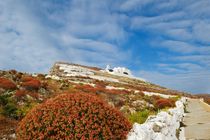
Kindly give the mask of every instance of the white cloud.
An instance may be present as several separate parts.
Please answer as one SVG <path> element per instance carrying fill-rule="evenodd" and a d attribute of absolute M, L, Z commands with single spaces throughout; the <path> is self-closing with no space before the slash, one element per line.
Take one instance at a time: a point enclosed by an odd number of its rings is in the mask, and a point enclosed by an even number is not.
<path fill-rule="evenodd" d="M 122 63 L 125 59 L 125 56 L 128 60 L 130 54 L 122 51 L 119 46 L 126 38 L 124 29 L 120 25 L 117 15 L 111 14 L 107 2 L 103 2 L 95 3 L 96 2 L 87 3 L 84 1 L 79 2 L 77 1 L 73 1 L 65 4 L 69 5 L 63 8 L 62 10 L 59 4 L 53 4 L 53 2 L 31 1 L 9 1 L 5 2 L 0 2 L 0 22 L 2 23 L 0 27 L 0 58 L 1 62 L 0 67 L 4 69 L 8 69 L 17 68 L 18 70 L 34 72 L 47 72 L 53 63 L 60 60 L 67 61 L 78 62 L 91 65 L 100 66 L 106 65 L 108 63 L 115 65 Z"/>
<path fill-rule="evenodd" d="M 201 21 L 199 22 L 193 26 L 193 31 L 194 39 L 198 41 L 209 43 L 210 43 L 210 37 L 209 39 L 210 33 L 210 20 L 208 23 L 203 21 Z"/>
<path fill-rule="evenodd" d="M 200 65 L 192 63 L 178 63 L 180 64 L 175 64 L 176 67 L 186 69 L 189 71 L 193 71 L 194 72 L 198 71 L 202 71 L 202 69 L 205 69 Z"/>
<path fill-rule="evenodd" d="M 192 23 L 188 20 L 183 20 L 183 16 L 185 16 L 185 13 L 182 11 L 175 11 L 177 12 L 167 13 L 151 17 L 142 16 L 138 16 L 131 18 L 131 27 L 134 29 L 142 29 L 146 27 L 148 28 L 159 29 L 156 27 L 163 27 L 160 29 L 172 29 L 167 27 L 185 27 L 190 25 Z M 162 26 L 162 24 L 164 25 L 168 25 L 166 26 Z M 180 21 L 178 22 L 176 21 Z M 180 22 L 181 21 L 181 24 Z"/>
<path fill-rule="evenodd" d="M 59 57 L 58 50 L 54 48 L 52 44 L 48 41 L 47 34 L 46 30 L 42 28 L 30 12 L 25 5 L 11 1 L 3 2 L 3 0 L 0 4 L 0 8 L 2 10 L 0 14 L 0 19 L 2 20 L 0 28 L 0 44 L 1 42 L 0 49 L 1 49 L 0 54 L 0 58 L 1 62 L 0 67 L 7 69 L 13 69 L 17 68 L 24 71 L 43 71 L 47 72 L 47 70 L 51 63 Z"/>
<path fill-rule="evenodd" d="M 126 11 L 134 10 L 136 8 L 141 8 L 141 7 L 153 2 L 155 0 L 126 0 L 128 1 L 124 1 L 124 4 L 123 2 L 120 8 L 121 10 Z"/>
<path fill-rule="evenodd" d="M 135 30 L 146 30 L 158 34 L 171 37 L 173 39 L 185 41 L 196 41 L 204 43 L 209 43 L 210 41 L 208 37 L 209 36 L 210 28 L 210 19 L 209 21 L 210 13 L 210 7 L 209 9 L 210 2 L 205 0 L 195 1 L 194 0 L 188 1 L 175 0 L 173 1 L 167 1 L 161 2 L 163 3 L 157 1 L 155 6 L 151 7 L 152 10 L 153 8 L 155 13 L 156 11 L 156 16 L 145 16 L 143 15 L 139 16 L 135 16 L 131 18 L 131 28 Z M 171 7 L 176 10 L 172 11 L 165 11 L 162 9 L 167 9 Z M 157 11 L 156 9 L 157 8 L 161 11 Z"/>
<path fill-rule="evenodd" d="M 203 67 L 208 67 L 210 63 L 210 55 L 187 55 L 183 56 L 176 56 L 170 59 L 173 60 L 181 62 L 179 61 L 183 62 L 181 61 L 188 62 L 195 62 L 203 65 Z"/>
<path fill-rule="evenodd" d="M 113 41 L 117 41 L 118 43 L 126 38 L 126 33 L 122 25 L 120 24 L 121 16 L 116 13 L 112 13 L 110 9 L 110 4 L 112 4 L 108 1 L 93 1 L 95 0 L 88 2 L 83 0 L 77 1 L 79 0 L 74 0 L 69 3 L 68 8 L 67 8 L 62 12 L 60 14 L 56 13 L 48 13 L 49 15 L 48 16 L 54 17 L 61 16 L 62 18 L 63 19 L 57 18 L 59 19 L 53 18 L 56 20 L 63 20 L 65 23 L 62 29 L 68 32 L 73 36 L 83 38 L 93 38 L 99 40 L 112 42 Z"/>
<path fill-rule="evenodd" d="M 175 74 L 179 73 L 180 75 L 180 73 L 185 74 L 190 74 L 191 72 L 191 74 L 199 72 L 199 73 L 203 73 L 201 72 L 203 71 L 207 72 L 205 71 L 209 70 L 198 64 L 190 63 L 188 63 L 180 62 L 180 63 L 171 64 L 163 63 L 157 64 L 157 69 L 163 71 L 161 72 L 171 73 L 169 74 L 175 73 Z"/>
<path fill-rule="evenodd" d="M 67 57 L 69 56 L 69 59 L 72 60 L 76 61 L 79 60 L 84 62 L 82 63 L 87 63 L 84 61 L 89 61 L 95 64 L 99 63 L 103 65 L 103 66 L 107 64 L 119 64 L 119 63 L 127 61 L 126 59 L 129 59 L 130 55 L 129 52 L 124 52 L 120 50 L 119 50 L 118 46 L 105 42 L 97 41 L 89 39 L 84 39 L 73 37 L 73 36 L 62 33 L 61 35 L 56 35 L 54 36 L 56 40 L 61 43 L 60 45 L 64 47 Z"/>
<path fill-rule="evenodd" d="M 185 28 L 173 28 L 175 29 L 170 29 L 166 30 L 166 34 L 170 37 L 175 39 L 176 40 L 186 41 L 191 40 L 193 36 L 192 33 Z M 182 36 L 180 39 L 180 34 Z"/>
<path fill-rule="evenodd" d="M 209 4 L 210 6 L 210 1 L 206 0 L 194 0 L 183 9 L 188 13 L 189 13 L 189 16 L 193 16 L 195 18 L 199 18 L 197 19 L 201 18 L 205 19 L 209 17 L 210 15 L 210 11 Z M 187 3 L 189 2 L 188 0 Z"/>
<path fill-rule="evenodd" d="M 179 1 L 177 0 L 167 0 L 166 2 L 166 0 L 162 2 L 159 2 L 158 6 L 157 4 L 157 9 L 161 10 L 162 9 L 170 9 L 170 10 L 177 6 Z"/>
<path fill-rule="evenodd" d="M 160 47 L 162 47 L 168 49 L 173 52 L 177 52 L 181 54 L 210 54 L 210 46 L 202 46 L 198 45 L 200 46 L 197 45 L 197 46 L 193 44 L 191 44 L 187 42 L 172 40 L 163 40 L 158 42 L 160 42 L 159 48 Z"/>
<path fill-rule="evenodd" d="M 163 41 L 161 44 L 161 46 L 162 46 L 171 50 L 175 52 L 184 53 L 184 54 L 187 53 L 191 53 L 196 51 L 196 47 L 193 46 L 187 43 L 179 41 L 169 40 L 165 40 L 167 41 Z"/>

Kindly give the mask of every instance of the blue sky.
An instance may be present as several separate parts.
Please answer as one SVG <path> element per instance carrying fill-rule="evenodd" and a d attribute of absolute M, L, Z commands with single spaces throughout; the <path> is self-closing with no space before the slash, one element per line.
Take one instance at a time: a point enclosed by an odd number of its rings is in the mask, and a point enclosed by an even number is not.
<path fill-rule="evenodd" d="M 210 0 L 116 0 L 118 1 L 109 0 L 11 0 L 0 1 L 0 69 L 15 69 L 28 72 L 48 72 L 50 68 L 55 61 L 64 61 L 100 67 L 105 67 L 107 63 L 113 66 L 123 66 L 127 67 L 133 71 L 134 75 L 144 78 L 154 83 L 174 89 L 196 93 L 210 93 Z"/>

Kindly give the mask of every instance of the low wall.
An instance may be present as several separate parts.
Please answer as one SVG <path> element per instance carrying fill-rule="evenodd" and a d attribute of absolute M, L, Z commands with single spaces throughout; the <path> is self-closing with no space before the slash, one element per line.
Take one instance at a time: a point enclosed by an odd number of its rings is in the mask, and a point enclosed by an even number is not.
<path fill-rule="evenodd" d="M 134 124 L 132 129 L 128 135 L 128 140 L 178 140 L 177 136 L 179 136 L 179 138 L 180 140 L 184 140 L 185 139 L 183 135 L 185 134 L 181 133 L 180 133 L 179 129 L 180 127 L 180 123 L 183 119 L 184 115 L 184 103 L 186 102 L 186 98 L 182 97 L 181 99 L 176 102 L 176 107 L 168 110 L 168 112 L 163 111 L 159 112 L 156 116 L 150 116 L 144 124 L 140 124 L 136 123 Z"/>

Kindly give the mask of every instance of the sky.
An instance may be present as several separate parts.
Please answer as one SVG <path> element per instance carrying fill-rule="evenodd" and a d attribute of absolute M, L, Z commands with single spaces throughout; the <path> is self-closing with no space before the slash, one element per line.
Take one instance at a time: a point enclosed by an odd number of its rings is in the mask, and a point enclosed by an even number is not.
<path fill-rule="evenodd" d="M 108 64 L 113 67 L 120 66 L 129 68 L 134 75 L 145 79 L 148 81 L 170 88 L 193 93 L 210 93 L 210 0 L 5 0 L 0 1 L 0 70 L 16 69 L 20 71 L 31 72 L 38 72 L 47 73 L 54 62 L 59 61 L 71 62 L 86 65 L 95 66 L 103 68 Z"/>

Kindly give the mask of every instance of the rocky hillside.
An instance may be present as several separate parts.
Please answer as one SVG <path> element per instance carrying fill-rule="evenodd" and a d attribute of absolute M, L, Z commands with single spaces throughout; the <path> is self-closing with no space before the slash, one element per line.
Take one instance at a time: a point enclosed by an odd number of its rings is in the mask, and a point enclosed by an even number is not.
<path fill-rule="evenodd" d="M 142 79 L 134 77 L 122 72 L 118 74 L 114 73 L 114 74 L 100 68 L 84 66 L 76 64 L 71 64 L 59 62 L 52 67 L 48 75 L 44 74 L 31 74 L 19 72 L 14 70 L 6 71 L 0 71 L 0 139 L 6 138 L 7 139 L 16 139 L 15 131 L 18 124 L 31 109 L 47 100 L 63 93 L 71 94 L 84 93 L 96 96 L 100 98 L 112 107 L 118 110 L 132 123 L 138 122 L 139 123 L 143 123 L 150 114 L 156 114 L 159 110 L 174 107 L 177 100 L 182 96 L 188 96 L 192 97 L 192 95 L 186 93 L 173 90 L 166 88 L 147 82 Z"/>
<path fill-rule="evenodd" d="M 154 92 L 163 94 L 168 95 L 182 95 L 189 96 L 191 95 L 183 92 L 173 90 L 153 84 L 144 80 L 144 79 L 132 76 L 119 74 L 114 73 L 116 74 L 111 73 L 99 68 L 93 67 L 81 66 L 81 65 L 59 62 L 54 64 L 50 71 L 49 76 L 54 79 L 64 79 L 74 83 L 91 84 L 89 85 L 94 84 L 95 81 L 100 81 L 107 84 L 108 86 L 112 86 L 114 88 L 123 89 L 123 88 L 128 90 L 141 91 Z"/>

